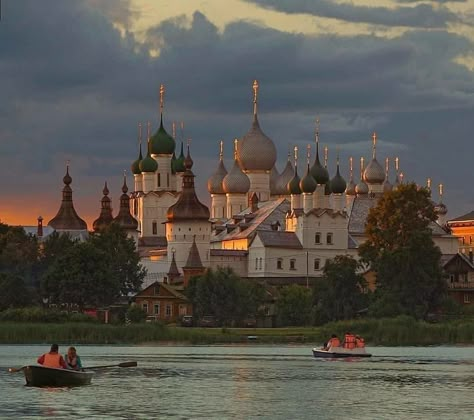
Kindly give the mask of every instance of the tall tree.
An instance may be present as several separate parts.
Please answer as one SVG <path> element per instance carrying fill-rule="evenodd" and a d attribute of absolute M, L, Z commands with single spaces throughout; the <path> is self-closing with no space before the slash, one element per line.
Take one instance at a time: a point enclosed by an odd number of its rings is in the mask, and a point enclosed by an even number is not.
<path fill-rule="evenodd" d="M 311 290 L 307 288 L 297 285 L 292 285 L 281 288 L 276 304 L 276 311 L 279 324 L 286 326 L 301 326 L 310 324 L 312 313 L 312 303 Z"/>
<path fill-rule="evenodd" d="M 314 294 L 314 299 L 316 306 L 316 313 L 318 323 L 354 318 L 358 311 L 367 306 L 367 295 L 364 291 L 366 286 L 366 282 L 362 275 L 357 272 L 360 267 L 360 263 L 352 257 L 341 255 L 327 261 L 324 267 L 324 274 L 322 280 L 315 285 Z"/>
<path fill-rule="evenodd" d="M 263 301 L 264 295 L 263 287 L 257 283 L 242 279 L 229 268 L 218 268 L 215 270 L 208 269 L 204 275 L 192 278 L 186 292 L 187 295 L 193 304 L 193 311 L 198 318 L 206 315 L 210 315 L 215 317 L 220 325 L 231 325 L 233 321 L 238 323 L 242 321 L 246 318 L 256 316 L 259 307 Z"/>
<path fill-rule="evenodd" d="M 11 307 L 20 307 L 30 305 L 32 302 L 32 296 L 30 290 L 25 285 L 24 279 L 20 275 L 9 273 L 0 273 L 0 311 L 4 310 Z"/>
<path fill-rule="evenodd" d="M 384 315 L 394 315 L 403 313 L 422 318 L 430 311 L 439 306 L 445 295 L 447 286 L 442 273 L 440 249 L 433 243 L 431 225 L 436 219 L 436 213 L 427 188 L 420 188 L 414 183 L 402 184 L 395 190 L 384 195 L 369 213 L 366 227 L 367 241 L 361 245 L 359 252 L 363 261 L 369 264 L 376 274 L 377 284 L 375 307 L 385 310 Z"/>
<path fill-rule="evenodd" d="M 96 248 L 104 252 L 112 273 L 115 282 L 120 285 L 120 292 L 124 295 L 139 291 L 141 287 L 147 270 L 140 264 L 140 257 L 137 251 L 134 240 L 128 237 L 125 231 L 116 223 L 112 224 L 101 230 L 99 234 L 95 234 L 88 239 Z"/>

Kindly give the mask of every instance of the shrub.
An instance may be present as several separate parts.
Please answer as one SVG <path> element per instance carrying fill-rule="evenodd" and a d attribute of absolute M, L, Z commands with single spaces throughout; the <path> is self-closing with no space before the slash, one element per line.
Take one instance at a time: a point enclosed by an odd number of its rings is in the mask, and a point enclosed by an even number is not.
<path fill-rule="evenodd" d="M 128 309 L 126 314 L 128 319 L 133 323 L 136 323 L 145 321 L 147 314 L 144 310 L 137 305 L 131 305 Z"/>

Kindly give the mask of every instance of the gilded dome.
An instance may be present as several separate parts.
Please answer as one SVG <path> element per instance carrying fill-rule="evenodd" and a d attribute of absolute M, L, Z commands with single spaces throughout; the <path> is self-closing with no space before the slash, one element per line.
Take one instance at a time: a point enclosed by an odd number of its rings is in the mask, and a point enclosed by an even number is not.
<path fill-rule="evenodd" d="M 243 137 L 239 143 L 238 152 L 238 160 L 242 168 L 247 171 L 260 170 L 265 170 L 270 171 L 276 162 L 276 149 L 272 140 L 264 134 L 259 125 L 257 116 L 255 113 L 252 125 L 247 134 Z"/>
<path fill-rule="evenodd" d="M 367 166 L 364 171 L 363 178 L 366 183 L 373 184 L 382 184 L 385 179 L 385 172 L 383 168 L 374 156 Z"/>
<path fill-rule="evenodd" d="M 248 192 L 250 188 L 250 181 L 246 174 L 242 172 L 241 168 L 238 161 L 234 159 L 234 164 L 232 168 L 228 174 L 223 178 L 222 185 L 223 191 L 230 194 L 231 193 L 244 194 Z"/>
<path fill-rule="evenodd" d="M 314 178 L 311 173 L 310 168 L 308 162 L 307 169 L 305 176 L 301 179 L 300 186 L 300 188 L 303 193 L 312 193 L 316 190 L 317 186 L 317 184 Z"/>
<path fill-rule="evenodd" d="M 214 194 L 224 194 L 223 183 L 223 178 L 227 175 L 227 171 L 225 167 L 222 159 L 220 159 L 217 169 L 212 176 L 208 180 L 207 186 L 209 193 Z"/>

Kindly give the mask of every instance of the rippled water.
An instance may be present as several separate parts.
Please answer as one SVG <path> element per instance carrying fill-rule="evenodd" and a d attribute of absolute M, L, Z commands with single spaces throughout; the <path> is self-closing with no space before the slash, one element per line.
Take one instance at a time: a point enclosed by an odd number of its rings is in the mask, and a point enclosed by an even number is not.
<path fill-rule="evenodd" d="M 163 418 L 210 418 L 335 419 L 425 419 L 432 418 L 455 419 L 474 419 L 474 348 L 464 347 L 396 348 L 370 348 L 374 356 L 370 359 L 348 360 L 319 360 L 312 357 L 311 346 L 249 346 L 112 346 L 79 346 L 78 350 L 85 366 L 112 364 L 135 359 L 139 363 L 137 368 L 114 368 L 96 372 L 92 385 L 70 389 L 38 388 L 25 387 L 22 373 L 7 373 L 7 367 L 18 367 L 34 361 L 38 355 L 48 350 L 48 346 L 0 346 L 0 418 L 107 418 L 140 419 Z"/>

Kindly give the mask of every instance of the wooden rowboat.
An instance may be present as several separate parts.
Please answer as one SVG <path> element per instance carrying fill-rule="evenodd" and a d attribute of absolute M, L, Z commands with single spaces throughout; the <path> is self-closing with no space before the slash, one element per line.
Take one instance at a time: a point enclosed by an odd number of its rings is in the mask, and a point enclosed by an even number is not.
<path fill-rule="evenodd" d="M 366 352 L 364 348 L 347 349 L 342 347 L 333 347 L 328 350 L 326 350 L 315 348 L 312 349 L 314 357 L 319 358 L 352 358 L 371 357 L 371 354 Z"/>
<path fill-rule="evenodd" d="M 44 387 L 70 387 L 86 385 L 90 384 L 94 373 L 90 371 L 86 372 L 59 368 L 52 368 L 39 365 L 30 365 L 23 368 L 27 386 Z"/>

